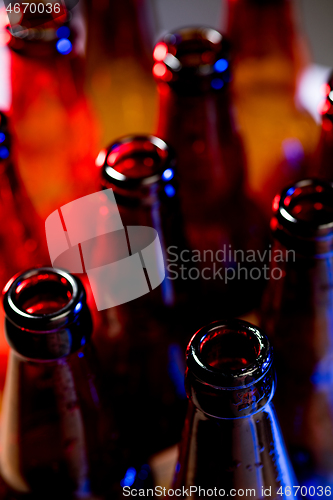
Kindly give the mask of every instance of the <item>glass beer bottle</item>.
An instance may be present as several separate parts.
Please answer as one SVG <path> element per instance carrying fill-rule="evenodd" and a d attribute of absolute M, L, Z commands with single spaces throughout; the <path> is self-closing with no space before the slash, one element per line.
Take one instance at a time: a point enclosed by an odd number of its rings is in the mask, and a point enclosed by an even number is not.
<path fill-rule="evenodd" d="M 36 268 L 15 277 L 5 286 L 3 302 L 6 318 L 6 337 L 11 348 L 10 353 L 2 409 L 2 425 L 1 429 L 2 449 L 0 460 L 1 475 L 16 498 L 28 498 L 103 499 L 121 496 L 121 482 L 127 457 L 119 444 L 119 438 L 108 402 L 104 400 L 90 338 L 92 333 L 92 323 L 83 286 L 80 280 L 63 271 L 52 268 Z"/>
<path fill-rule="evenodd" d="M 151 74 L 152 61 L 151 50 L 153 45 L 151 32 L 152 4 L 146 0 L 105 0 L 101 2 L 86 0 L 87 40 L 87 68 L 86 87 L 89 94 L 94 103 L 94 107 L 98 115 L 102 130 L 102 144 L 109 144 L 121 136 L 130 134 L 134 130 L 138 133 L 150 133 L 153 127 L 156 103 L 156 85 Z"/>
<path fill-rule="evenodd" d="M 69 11 L 61 4 L 61 14 L 31 14 L 28 6 L 25 14 L 18 25 L 14 24 L 7 30 L 11 59 L 12 102 L 11 106 L 12 128 L 15 139 L 14 145 L 18 166 L 34 204 L 41 215 L 46 216 L 59 205 L 88 192 L 94 168 L 94 161 L 98 146 L 99 133 L 96 120 L 84 91 L 85 64 L 80 27 L 80 17 L 77 11 Z M 52 3 L 54 9 L 60 3 Z M 31 22 L 40 23 L 35 26 Z"/>
<path fill-rule="evenodd" d="M 159 99 L 159 110 L 157 134 L 173 147 L 176 152 L 179 176 L 181 204 L 185 231 L 191 249 L 196 251 L 206 297 L 205 307 L 213 318 L 224 303 L 226 313 L 240 313 L 252 308 L 260 295 L 261 280 L 255 281 L 249 274 L 255 264 L 248 261 L 240 262 L 248 270 L 240 274 L 234 250 L 238 250 L 240 255 L 250 249 L 255 251 L 265 249 L 265 222 L 256 204 L 247 196 L 245 188 L 245 160 L 242 143 L 233 118 L 229 86 L 230 72 L 229 45 L 221 34 L 211 28 L 188 28 L 168 34 L 155 46 L 153 74 L 158 83 Z M 228 280 L 225 275 L 227 269 L 235 271 L 236 278 Z M 218 274 L 214 271 L 222 267 L 223 272 Z"/>
<path fill-rule="evenodd" d="M 310 60 L 306 42 L 298 29 L 295 8 L 297 3 L 292 0 L 228 0 L 228 21 L 227 34 L 233 47 L 234 65 L 234 78 L 232 83 L 238 120 L 243 136 L 248 158 L 249 174 L 249 182 L 252 189 L 256 194 L 269 217 L 273 198 L 285 185 L 304 177 L 310 156 L 316 147 L 319 135 L 319 129 L 313 118 L 301 107 L 295 96 L 298 78 Z"/>
<path fill-rule="evenodd" d="M 150 286 L 144 294 L 130 301 L 111 305 L 100 313 L 100 325 L 97 329 L 95 341 L 105 372 L 115 383 L 114 391 L 119 399 L 118 409 L 119 425 L 125 427 L 129 442 L 136 449 L 144 449 L 151 454 L 179 441 L 185 413 L 186 403 L 183 376 L 185 368 L 182 355 L 190 338 L 191 326 L 184 321 L 185 313 L 192 307 L 197 287 L 173 273 L 170 266 L 171 250 L 175 259 L 186 246 L 182 230 L 177 194 L 177 184 L 174 156 L 165 142 L 155 136 L 129 136 L 117 141 L 100 154 L 98 161 L 101 165 L 101 181 L 106 193 L 112 190 L 127 236 L 124 245 L 129 244 L 132 255 L 139 251 L 144 258 L 145 230 L 156 231 L 158 236 L 153 253 L 157 255 L 160 247 L 161 274 L 166 274 L 159 287 L 153 284 L 149 261 L 144 265 Z M 104 250 L 100 244 L 96 252 L 96 259 L 105 253 L 108 261 L 120 261 L 126 254 L 116 254 L 122 247 L 119 239 L 113 244 L 106 238 Z M 130 277 L 128 284 L 125 277 L 121 279 L 129 289 L 133 289 L 135 281 Z M 132 407 L 140 408 L 134 422 L 132 418 Z"/>
<path fill-rule="evenodd" d="M 0 272 L 0 287 L 3 288 L 10 277 L 28 267 L 35 265 L 44 265 L 49 263 L 49 258 L 46 247 L 45 233 L 42 222 L 35 210 L 30 200 L 18 171 L 12 146 L 10 123 L 6 115 L 0 111 L 0 221 L 1 225 L 0 238 L 0 253 L 1 257 Z M 1 309 L 0 314 L 0 391 L 2 391 L 8 352 L 8 347 L 3 334 L 3 317 Z"/>
<path fill-rule="evenodd" d="M 275 375 L 272 348 L 268 338 L 256 327 L 242 320 L 215 321 L 200 330 L 192 337 L 186 352 L 187 364 L 185 382 L 189 403 L 189 407 L 173 487 L 191 490 L 191 498 L 204 498 L 224 496 L 235 496 L 238 500 L 245 491 L 253 498 L 287 498 L 295 483 L 292 469 L 286 451 L 273 405 L 271 401 L 275 390 Z"/>
<path fill-rule="evenodd" d="M 46 246 L 45 232 L 42 221 L 37 214 L 29 198 L 15 163 L 15 157 L 12 150 L 12 141 L 8 118 L 4 113 L 0 112 L 0 167 L 1 189 L 0 195 L 1 247 L 0 286 L 3 287 L 12 275 L 34 264 L 45 264 L 49 262 Z"/>
<path fill-rule="evenodd" d="M 272 341 L 275 349 L 277 362 L 278 388 L 275 401 L 281 425 L 295 470 L 299 480 L 305 485 L 315 487 L 333 486 L 333 443 L 332 392 L 333 388 L 332 365 L 333 354 L 332 319 L 332 287 L 333 201 L 333 184 L 317 180 L 303 180 L 284 190 L 274 201 L 273 208 L 272 229 L 276 241 L 271 265 L 274 278 L 269 283 L 262 307 L 263 325 Z"/>

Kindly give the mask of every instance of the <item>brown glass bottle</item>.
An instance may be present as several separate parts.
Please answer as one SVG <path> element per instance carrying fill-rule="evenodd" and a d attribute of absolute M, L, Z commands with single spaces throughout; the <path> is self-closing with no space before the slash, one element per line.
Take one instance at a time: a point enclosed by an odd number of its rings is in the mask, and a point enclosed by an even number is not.
<path fill-rule="evenodd" d="M 119 438 L 109 405 L 104 399 L 91 342 L 92 324 L 83 286 L 78 279 L 65 272 L 51 268 L 40 268 L 28 271 L 10 280 L 4 291 L 4 306 L 6 317 L 6 336 L 11 348 L 2 408 L 2 451 L 0 460 L 1 474 L 16 498 L 99 499 L 121 496 L 121 481 L 126 473 L 126 452 L 119 444 Z"/>
<path fill-rule="evenodd" d="M 202 260 L 199 264 L 204 288 L 208 299 L 205 307 L 212 310 L 211 316 L 216 316 L 214 309 L 220 311 L 222 301 L 228 313 L 243 312 L 245 308 L 251 309 L 259 295 L 259 281 L 237 277 L 229 281 L 227 288 L 225 276 L 214 273 L 215 268 L 237 268 L 235 257 L 229 258 L 228 249 L 244 251 L 264 248 L 264 221 L 255 203 L 247 197 L 245 190 L 245 160 L 242 143 L 233 118 L 229 85 L 230 75 L 229 45 L 221 34 L 209 28 L 188 28 L 166 35 L 156 46 L 154 52 L 155 63 L 153 73 L 158 83 L 160 105 L 157 134 L 173 147 L 177 155 L 181 201 L 186 235 L 192 250 L 199 251 Z M 249 271 L 252 264 L 241 262 Z M 227 291 L 226 296 L 221 299 L 222 291 Z M 205 262 L 203 255 L 205 250 L 207 257 Z M 252 293 L 246 293 L 250 288 Z"/>
<path fill-rule="evenodd" d="M 1 187 L 0 196 L 0 221 L 1 225 L 0 236 L 0 253 L 1 257 L 0 272 L 0 284 L 1 290 L 11 276 L 33 265 L 49 265 L 49 258 L 46 246 L 45 232 L 42 221 L 36 212 L 29 198 L 17 167 L 12 149 L 10 122 L 5 114 L 0 111 L 0 183 Z M 0 339 L 0 389 L 2 391 L 8 348 L 2 333 Z M 3 330 L 3 319 L 0 323 L 1 334 Z"/>
<path fill-rule="evenodd" d="M 272 221 L 272 228 L 276 241 L 271 264 L 275 277 L 269 284 L 263 305 L 263 324 L 275 347 L 277 364 L 278 386 L 276 401 L 277 410 L 286 441 L 298 479 L 304 484 L 310 486 L 332 486 L 333 460 L 333 422 L 331 410 L 331 395 L 333 387 L 332 368 L 332 297 L 333 191 L 332 184 L 317 180 L 303 180 L 284 190 L 281 195 L 276 197 L 273 207 L 275 212 Z"/>
<path fill-rule="evenodd" d="M 332 94 L 333 86 L 333 73 L 325 86 L 326 98 L 322 108 L 322 117 L 321 132 L 318 146 L 313 157 L 312 163 L 310 167 L 310 174 L 326 180 L 333 180 L 333 92 Z"/>
<path fill-rule="evenodd" d="M 0 286 L 3 287 L 12 275 L 34 264 L 47 264 L 49 259 L 46 247 L 45 233 L 42 221 L 37 214 L 29 198 L 19 173 L 16 167 L 12 146 L 11 133 L 7 116 L 0 112 L 0 168 L 1 190 L 0 196 L 1 246 Z"/>
<path fill-rule="evenodd" d="M 49 213 L 60 205 L 89 192 L 90 180 L 94 170 L 94 161 L 98 146 L 99 133 L 94 115 L 84 89 L 85 68 L 84 49 L 82 49 L 82 36 L 79 32 L 80 20 L 73 12 L 67 11 L 61 4 L 63 15 L 53 18 L 51 14 L 46 15 L 35 14 L 34 19 L 42 18 L 43 22 L 35 28 L 31 26 L 28 16 L 24 16 L 19 26 L 15 25 L 8 30 L 11 65 L 11 79 L 12 101 L 11 105 L 12 131 L 15 139 L 14 148 L 18 166 L 34 204 L 41 215 L 47 217 Z"/>
<path fill-rule="evenodd" d="M 286 488 L 290 490 L 295 483 L 273 406 L 271 402 L 275 389 L 275 375 L 272 348 L 268 339 L 260 330 L 249 323 L 239 320 L 215 321 L 198 331 L 192 338 L 187 350 L 186 388 L 189 400 L 189 408 L 180 450 L 180 457 L 176 469 L 174 488 L 197 488 L 192 490 L 192 498 L 230 496 L 238 498 L 245 494 L 257 499 L 264 497 L 264 489 L 270 498 L 287 498 Z"/>
<path fill-rule="evenodd" d="M 249 175 L 249 183 L 269 217 L 273 197 L 286 185 L 304 177 L 309 159 L 317 144 L 319 129 L 312 117 L 296 102 L 295 96 L 297 81 L 310 59 L 304 38 L 299 31 L 295 13 L 296 3 L 292 0 L 228 0 L 228 21 L 227 34 L 233 47 L 234 67 L 234 78 L 232 84 L 235 100 L 235 104 L 248 159 Z"/>
<path fill-rule="evenodd" d="M 138 133 L 150 133 L 153 126 L 156 102 L 156 85 L 151 74 L 152 59 L 151 54 L 153 43 L 151 39 L 150 26 L 153 15 L 151 3 L 144 0 L 124 0 L 120 3 L 116 0 L 106 0 L 102 2 L 95 2 L 91 0 L 86 0 L 87 42 L 87 69 L 86 88 L 93 101 L 100 123 L 102 131 L 102 144 L 108 144 L 123 135 L 128 135 L 134 130 Z"/>
<path fill-rule="evenodd" d="M 155 287 L 150 279 L 149 267 L 144 269 L 149 285 L 147 293 L 135 299 L 99 312 L 100 325 L 97 329 L 95 340 L 106 375 L 115 382 L 114 391 L 118 398 L 117 411 L 120 426 L 125 428 L 129 443 L 134 449 L 143 450 L 150 454 L 177 442 L 180 438 L 186 407 L 186 399 L 183 376 L 184 372 L 183 354 L 191 335 L 191 326 L 195 321 L 193 310 L 197 286 L 176 276 L 170 267 L 171 251 L 177 256 L 186 246 L 181 224 L 181 217 L 178 204 L 176 175 L 174 155 L 164 141 L 154 136 L 130 136 L 119 140 L 101 153 L 101 181 L 105 189 L 112 189 L 127 236 L 131 255 L 145 247 L 143 231 L 146 227 L 154 229 L 158 235 L 165 267 L 165 277 L 160 286 Z M 116 246 L 105 242 L 105 252 L 109 259 L 117 251 Z M 137 230 L 135 244 L 133 240 L 133 229 Z M 133 421 L 133 407 L 138 410 Z M 189 317 L 186 311 L 191 315 L 190 325 L 185 318 Z M 123 258 L 125 254 L 119 255 L 116 260 Z M 134 286 L 134 282 L 129 282 L 128 287 Z"/>

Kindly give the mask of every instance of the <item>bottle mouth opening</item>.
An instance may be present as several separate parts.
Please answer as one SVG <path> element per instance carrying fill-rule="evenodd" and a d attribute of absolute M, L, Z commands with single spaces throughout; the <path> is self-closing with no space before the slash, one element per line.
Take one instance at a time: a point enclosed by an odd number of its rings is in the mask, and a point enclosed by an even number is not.
<path fill-rule="evenodd" d="M 33 315 L 42 315 L 56 313 L 62 310 L 71 300 L 73 296 L 73 289 L 71 283 L 65 277 L 49 273 L 41 273 L 18 282 L 15 286 L 11 295 L 13 302 L 20 311 Z"/>
<path fill-rule="evenodd" d="M 255 362 L 261 351 L 261 346 L 258 338 L 250 332 L 241 330 L 236 332 L 225 327 L 221 328 L 218 327 L 207 334 L 201 339 L 200 346 L 200 354 L 203 362 L 213 368 L 220 370 L 234 373 L 240 370 L 249 368 Z"/>
<path fill-rule="evenodd" d="M 34 330 L 47 330 L 65 325 L 82 309 L 85 298 L 84 290 L 80 281 L 64 271 L 51 268 L 41 268 L 37 269 L 33 269 L 13 278 L 6 285 L 3 292 L 3 299 L 5 312 L 8 319 L 19 327 Z"/>
<path fill-rule="evenodd" d="M 229 49 L 229 45 L 221 34 L 217 31 L 211 28 L 185 28 L 176 32 L 167 34 L 155 47 L 153 54 L 155 64 L 153 68 L 153 73 L 156 79 L 167 82 L 177 80 L 181 73 L 189 76 L 210 77 L 213 75 L 220 76 L 222 83 L 220 87 L 212 85 L 215 88 L 221 88 L 225 82 L 229 77 L 229 62 L 228 57 Z"/>
<path fill-rule="evenodd" d="M 265 335 L 257 328 L 249 323 L 239 320 L 217 321 L 198 331 L 192 338 L 187 350 L 187 358 L 188 368 L 198 379 L 207 384 L 226 389 L 246 386 L 261 378 L 272 366 L 272 355 L 270 343 Z"/>
<path fill-rule="evenodd" d="M 102 178 L 107 187 L 114 185 L 127 189 L 136 188 L 143 186 L 149 186 L 160 181 L 171 181 L 174 176 L 174 159 L 169 147 L 164 141 L 157 137 L 153 136 L 128 136 L 114 143 L 106 150 L 100 153 L 96 162 L 98 166 L 102 166 Z"/>
<path fill-rule="evenodd" d="M 281 196 L 277 195 L 274 199 L 273 204 L 273 210 L 275 218 L 280 225 L 290 231 L 304 237 L 319 234 L 326 234 L 333 231 L 333 183 L 323 181 L 315 179 L 307 179 L 299 182 L 283 191 Z"/>

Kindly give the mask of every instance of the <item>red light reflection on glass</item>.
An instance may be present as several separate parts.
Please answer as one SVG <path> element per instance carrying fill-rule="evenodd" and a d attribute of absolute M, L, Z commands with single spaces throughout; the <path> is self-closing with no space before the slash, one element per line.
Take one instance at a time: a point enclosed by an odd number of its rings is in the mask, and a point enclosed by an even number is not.
<path fill-rule="evenodd" d="M 112 166 L 115 162 L 118 156 L 118 153 L 116 152 L 114 152 L 110 154 L 107 159 L 107 164 L 110 166 Z"/>
<path fill-rule="evenodd" d="M 153 53 L 153 57 L 155 61 L 163 61 L 168 52 L 168 48 L 166 44 L 163 42 L 161 42 L 156 45 L 156 46 Z"/>
<path fill-rule="evenodd" d="M 97 157 L 95 161 L 95 165 L 98 167 L 104 166 L 103 165 L 104 163 L 106 158 L 107 152 L 104 148 L 103 150 L 101 150 Z"/>
<path fill-rule="evenodd" d="M 324 97 L 328 96 L 331 90 L 331 88 L 329 84 L 328 83 L 324 83 L 326 84 L 321 85 L 320 90 L 322 95 L 326 96 Z"/>
<path fill-rule="evenodd" d="M 333 125 L 330 119 L 326 119 L 324 118 L 322 122 L 322 127 L 324 131 L 328 132 L 332 131 L 333 127 Z"/>
<path fill-rule="evenodd" d="M 272 231 L 275 231 L 278 225 L 278 222 L 276 218 L 274 217 L 273 217 L 270 222 L 270 227 Z"/>
<path fill-rule="evenodd" d="M 280 195 L 276 195 L 273 200 L 272 207 L 273 211 L 275 212 L 277 211 L 279 207 L 280 199 L 281 198 Z"/>
<path fill-rule="evenodd" d="M 319 104 L 318 110 L 320 114 L 324 114 L 328 112 L 330 108 L 331 105 L 330 104 L 328 101 L 324 101 Z"/>
<path fill-rule="evenodd" d="M 159 62 L 157 64 L 156 62 L 153 68 L 153 75 L 158 78 L 160 78 L 165 81 L 170 81 L 172 78 L 172 74 L 163 63 Z"/>

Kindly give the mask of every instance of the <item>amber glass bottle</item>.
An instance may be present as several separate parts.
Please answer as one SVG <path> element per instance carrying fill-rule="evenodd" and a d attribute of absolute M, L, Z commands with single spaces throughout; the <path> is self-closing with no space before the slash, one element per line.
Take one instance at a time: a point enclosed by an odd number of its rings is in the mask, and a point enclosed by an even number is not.
<path fill-rule="evenodd" d="M 104 395 L 91 342 L 92 324 L 83 286 L 78 279 L 65 272 L 51 268 L 37 268 L 26 272 L 10 281 L 4 291 L 4 306 L 6 317 L 6 337 L 11 347 L 2 410 L 2 451 L 0 461 L 2 476 L 17 498 L 29 498 L 102 499 L 120 497 L 122 481 L 126 478 L 126 464 L 131 463 L 127 451 L 121 446 L 110 407 Z"/>
<path fill-rule="evenodd" d="M 149 285 L 147 293 L 135 299 L 100 312 L 100 325 L 97 330 L 95 340 L 106 375 L 115 382 L 114 392 L 118 395 L 118 411 L 119 425 L 125 428 L 129 443 L 135 449 L 143 449 L 150 453 L 157 451 L 177 442 L 180 438 L 186 407 L 186 399 L 183 376 L 184 372 L 183 354 L 190 338 L 191 328 L 186 311 L 190 314 L 192 326 L 195 321 L 194 309 L 196 286 L 173 273 L 170 267 L 170 248 L 176 256 L 186 247 L 181 225 L 177 194 L 177 187 L 174 156 L 165 142 L 155 136 L 130 136 L 115 142 L 101 155 L 101 180 L 104 188 L 113 190 L 122 222 L 128 235 L 128 240 L 132 254 L 144 249 L 144 232 L 147 227 L 155 229 L 159 237 L 154 253 L 160 245 L 165 277 L 160 286 L 153 286 L 148 262 L 145 267 Z M 109 260 L 118 250 L 118 246 L 106 243 L 105 250 Z M 139 410 L 133 420 L 133 407 Z M 135 283 L 130 280 L 127 287 L 132 288 Z M 117 261 L 126 255 L 118 254 Z M 137 230 L 134 242 L 133 229 Z"/>
<path fill-rule="evenodd" d="M 151 39 L 150 27 L 153 14 L 151 10 L 153 4 L 146 0 L 105 0 L 101 2 L 86 0 L 87 40 L 87 69 L 86 88 L 93 101 L 102 129 L 102 144 L 108 144 L 123 135 L 127 135 L 135 131 L 139 133 L 150 133 L 153 127 L 156 102 L 156 86 L 151 73 L 152 60 L 151 53 L 153 43 Z"/>
<path fill-rule="evenodd" d="M 273 498 L 286 498 L 295 483 L 292 471 L 271 400 L 275 390 L 275 375 L 272 348 L 268 339 L 260 330 L 249 323 L 238 320 L 217 321 L 201 329 L 193 336 L 187 350 L 186 388 L 189 400 L 189 407 L 176 472 L 174 488 L 191 489 L 192 498 L 230 496 L 238 498 L 245 494 L 257 499 L 262 498 L 267 495 Z"/>
<path fill-rule="evenodd" d="M 315 148 L 318 140 L 319 130 L 313 119 L 295 101 L 295 95 L 297 80 L 309 60 L 305 40 L 299 32 L 295 12 L 295 2 L 291 0 L 228 0 L 228 25 L 227 32 L 233 48 L 234 64 L 234 73 L 233 88 L 237 113 L 248 157 L 250 186 L 258 196 L 269 216 L 274 195 L 287 184 L 302 178 L 307 167 L 308 158 Z"/>
<path fill-rule="evenodd" d="M 224 303 L 226 313 L 239 313 L 252 308 L 260 293 L 260 282 L 239 274 L 238 263 L 232 251 L 262 250 L 265 245 L 265 226 L 262 215 L 254 202 L 245 193 L 245 161 L 242 142 L 233 119 L 229 85 L 230 75 L 229 45 L 221 34 L 210 28 L 188 28 L 166 35 L 156 46 L 154 52 L 155 63 L 153 72 L 158 83 L 160 105 L 157 130 L 158 135 L 171 145 L 177 153 L 181 201 L 186 235 L 192 250 L 197 252 L 201 274 L 207 300 L 205 304 L 207 311 L 211 310 L 211 320 Z M 228 281 L 224 274 L 227 268 L 235 268 L 235 278 Z M 247 268 L 248 275 L 254 261 L 239 263 Z M 214 274 L 215 269 L 223 268 L 220 275 Z"/>
<path fill-rule="evenodd" d="M 51 14 L 44 15 L 44 22 L 35 28 L 30 26 L 29 19 L 23 18 L 20 25 L 8 30 L 9 40 L 8 44 L 11 50 L 12 129 L 15 140 L 14 145 L 18 166 L 34 204 L 43 217 L 62 204 L 89 192 L 91 178 L 94 172 L 94 160 L 99 147 L 96 121 L 84 91 L 84 75 L 85 71 L 84 50 L 82 50 L 82 33 L 79 34 L 80 19 L 73 12 L 67 11 L 61 6 L 63 14 L 53 18 Z"/>
<path fill-rule="evenodd" d="M 0 220 L 1 224 L 0 237 L 0 253 L 1 257 L 0 272 L 0 284 L 1 290 L 13 274 L 20 272 L 25 268 L 35 265 L 49 265 L 49 258 L 46 246 L 45 233 L 42 221 L 36 212 L 29 198 L 19 173 L 12 149 L 10 123 L 6 115 L 0 112 L 0 183 L 1 187 L 0 196 Z M 0 367 L 0 392 L 3 387 L 8 348 L 3 335 L 3 318 L 1 309 L 0 314 Z"/>
<path fill-rule="evenodd" d="M 7 116 L 0 112 L 0 168 L 1 190 L 0 196 L 1 248 L 0 286 L 3 287 L 12 275 L 32 265 L 50 263 L 46 247 L 45 233 L 42 221 L 37 214 L 29 198 L 16 165 L 12 147 L 11 133 Z"/>
<path fill-rule="evenodd" d="M 285 190 L 274 201 L 274 215 L 272 221 L 272 227 L 276 241 L 272 266 L 275 278 L 269 284 L 263 307 L 263 324 L 275 347 L 277 363 L 277 371 L 279 383 L 276 398 L 276 405 L 281 424 L 295 469 L 300 481 L 310 486 L 332 486 L 333 464 L 333 422 L 331 410 L 331 394 L 333 389 L 332 368 L 332 288 L 333 200 L 333 187 L 331 183 L 315 180 L 303 180 Z"/>

